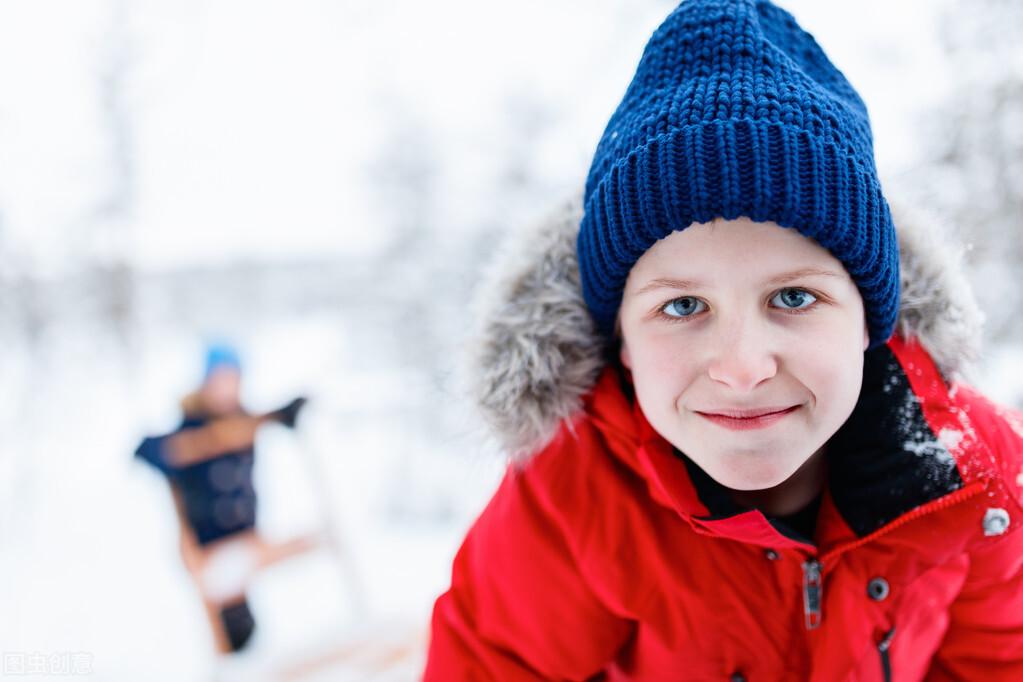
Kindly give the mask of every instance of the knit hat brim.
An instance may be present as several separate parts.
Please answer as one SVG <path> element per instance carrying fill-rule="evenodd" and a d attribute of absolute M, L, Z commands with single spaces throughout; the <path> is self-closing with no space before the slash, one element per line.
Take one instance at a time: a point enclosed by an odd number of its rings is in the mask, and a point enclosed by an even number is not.
<path fill-rule="evenodd" d="M 800 127 L 769 120 L 739 119 L 679 127 L 652 138 L 616 163 L 588 196 L 578 242 L 580 257 L 595 266 L 583 270 L 583 289 L 588 307 L 602 332 L 610 337 L 630 267 L 657 241 L 692 224 L 744 216 L 756 222 L 772 222 L 795 229 L 818 242 L 841 261 L 859 289 L 864 301 L 871 348 L 887 342 L 894 328 L 899 297 L 898 251 L 890 212 L 872 168 L 862 168 L 859 158 Z"/>

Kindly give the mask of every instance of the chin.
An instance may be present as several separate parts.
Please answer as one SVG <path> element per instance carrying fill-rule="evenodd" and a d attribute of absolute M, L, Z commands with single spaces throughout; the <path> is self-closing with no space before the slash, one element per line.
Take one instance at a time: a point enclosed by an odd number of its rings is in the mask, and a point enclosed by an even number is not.
<path fill-rule="evenodd" d="M 753 491 L 770 489 L 779 485 L 791 477 L 799 468 L 799 462 L 777 461 L 768 456 L 757 454 L 752 456 L 742 455 L 718 455 L 713 458 L 719 466 L 705 467 L 698 459 L 693 459 L 712 478 L 725 487 L 739 491 Z"/>
<path fill-rule="evenodd" d="M 784 482 L 785 478 L 754 479 L 749 477 L 731 479 L 727 478 L 723 480 L 718 481 L 723 486 L 732 490 L 749 492 L 767 490 L 775 487 Z"/>

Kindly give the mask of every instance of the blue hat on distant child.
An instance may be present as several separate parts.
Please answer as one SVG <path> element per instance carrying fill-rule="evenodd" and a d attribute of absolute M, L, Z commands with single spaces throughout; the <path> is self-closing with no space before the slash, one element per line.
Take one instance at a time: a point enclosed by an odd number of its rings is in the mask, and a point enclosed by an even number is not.
<path fill-rule="evenodd" d="M 220 369 L 230 369 L 240 373 L 241 370 L 241 361 L 238 353 L 232 346 L 222 343 L 208 345 L 206 352 L 203 380 L 207 379 L 216 371 Z"/>
<path fill-rule="evenodd" d="M 893 331 L 899 302 L 899 252 L 891 217 L 878 180 L 867 108 L 847 80 L 791 15 L 766 0 L 685 0 L 652 35 L 631 83 L 599 142 L 586 183 L 583 216 L 577 246 L 584 299 L 601 332 L 611 335 L 628 273 L 639 257 L 657 241 L 692 224 L 743 217 L 796 229 L 819 243 L 841 261 L 859 289 L 864 302 L 871 348 L 885 343 Z"/>

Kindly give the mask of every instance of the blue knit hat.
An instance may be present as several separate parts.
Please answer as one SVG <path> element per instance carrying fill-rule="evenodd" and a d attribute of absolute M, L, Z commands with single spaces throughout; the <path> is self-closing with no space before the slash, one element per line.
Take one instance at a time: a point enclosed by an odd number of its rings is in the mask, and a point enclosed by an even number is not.
<path fill-rule="evenodd" d="M 209 345 L 206 350 L 203 381 L 205 381 L 216 371 L 223 369 L 228 369 L 237 372 L 241 372 L 241 362 L 239 354 L 235 348 L 225 343 L 215 343 Z"/>
<path fill-rule="evenodd" d="M 693 224 L 740 217 L 790 227 L 817 241 L 843 263 L 858 287 L 864 301 L 871 348 L 883 344 L 893 332 L 899 300 L 898 247 L 889 209 L 882 194 L 875 166 L 868 115 L 863 101 L 810 35 L 801 29 L 791 15 L 765 0 L 685 0 L 650 38 L 632 82 L 599 142 L 586 183 L 584 209 L 577 246 L 584 298 L 601 332 L 610 337 L 629 271 L 642 254 L 660 239 Z"/>

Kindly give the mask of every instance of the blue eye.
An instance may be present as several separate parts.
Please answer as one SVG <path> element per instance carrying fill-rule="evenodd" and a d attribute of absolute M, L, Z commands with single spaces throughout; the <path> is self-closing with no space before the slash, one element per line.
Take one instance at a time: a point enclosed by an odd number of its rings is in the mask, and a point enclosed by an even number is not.
<path fill-rule="evenodd" d="M 700 312 L 699 305 L 706 307 L 704 303 L 698 299 L 691 297 L 682 297 L 671 301 L 664 305 L 661 310 L 668 316 L 678 318 L 690 317 L 696 312 Z"/>
<path fill-rule="evenodd" d="M 817 298 L 812 294 L 804 290 L 795 288 L 787 288 L 779 291 L 770 301 L 779 307 L 792 310 L 805 309 L 817 301 Z M 775 302 L 780 300 L 780 304 Z"/>

